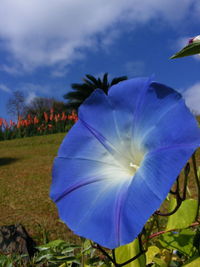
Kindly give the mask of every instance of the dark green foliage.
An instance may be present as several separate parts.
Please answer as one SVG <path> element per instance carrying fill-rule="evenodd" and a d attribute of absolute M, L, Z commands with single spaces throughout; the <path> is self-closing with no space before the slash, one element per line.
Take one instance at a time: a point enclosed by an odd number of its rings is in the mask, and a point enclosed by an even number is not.
<path fill-rule="evenodd" d="M 51 98 L 40 97 L 36 97 L 28 104 L 27 104 L 24 110 L 23 117 L 27 117 L 29 115 L 33 117 L 36 116 L 40 119 L 43 117 L 44 112 L 49 112 L 50 109 L 53 109 L 55 113 L 61 113 L 66 111 L 66 106 L 64 102 L 56 100 L 57 99 Z"/>
<path fill-rule="evenodd" d="M 125 76 L 118 77 L 114 78 L 109 84 L 108 77 L 108 73 L 105 73 L 102 79 L 100 78 L 96 78 L 92 75 L 86 74 L 86 78 L 83 78 L 83 83 L 74 83 L 71 85 L 72 89 L 73 90 L 63 96 L 67 101 L 68 99 L 67 107 L 71 109 L 76 109 L 76 111 L 81 104 L 82 104 L 85 99 L 89 97 L 92 92 L 96 89 L 101 89 L 107 94 L 110 87 L 122 81 L 127 79 L 127 77 Z"/>

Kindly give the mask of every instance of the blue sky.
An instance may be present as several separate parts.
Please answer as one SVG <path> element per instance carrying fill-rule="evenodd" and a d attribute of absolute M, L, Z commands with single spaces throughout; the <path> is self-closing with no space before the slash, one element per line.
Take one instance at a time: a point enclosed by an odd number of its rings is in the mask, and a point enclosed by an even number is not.
<path fill-rule="evenodd" d="M 116 76 L 126 75 L 130 78 L 138 76 L 149 76 L 154 75 L 156 81 L 166 84 L 181 91 L 192 88 L 200 93 L 200 77 L 199 73 L 200 63 L 200 57 L 196 56 L 173 60 L 169 60 L 170 56 L 187 44 L 188 39 L 199 34 L 200 14 L 200 7 L 199 0 L 123 0 L 75 0 L 1 0 L 0 11 L 0 117 L 11 119 L 7 113 L 6 104 L 13 91 L 20 90 L 25 94 L 27 103 L 36 96 L 49 97 L 54 97 L 60 100 L 64 100 L 62 96 L 70 90 L 70 84 L 74 82 L 80 82 L 86 73 L 96 76 L 101 76 L 105 71 L 109 73 L 111 79 Z"/>

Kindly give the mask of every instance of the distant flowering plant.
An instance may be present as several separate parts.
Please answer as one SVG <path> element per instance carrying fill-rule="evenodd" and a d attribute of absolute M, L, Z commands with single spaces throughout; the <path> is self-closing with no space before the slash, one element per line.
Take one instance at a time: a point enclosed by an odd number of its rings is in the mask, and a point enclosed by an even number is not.
<path fill-rule="evenodd" d="M 178 92 L 164 85 L 154 82 L 147 78 L 134 78 L 120 83 L 111 87 L 107 96 L 100 90 L 96 90 L 82 105 L 79 110 L 78 120 L 66 136 L 60 148 L 53 167 L 53 178 L 50 196 L 57 205 L 60 217 L 76 234 L 88 238 L 105 247 L 112 249 L 128 243 L 137 237 L 149 217 L 159 208 L 182 169 L 195 150 L 200 146 L 200 130 L 194 117 L 186 106 L 182 97 Z"/>
<path fill-rule="evenodd" d="M 55 114 L 53 109 L 52 108 L 49 112 L 45 112 L 43 113 L 43 117 L 38 118 L 40 117 L 35 116 L 33 117 L 29 114 L 25 117 L 24 118 L 20 116 L 19 117 L 17 123 L 13 122 L 11 119 L 9 124 L 5 119 L 1 118 L 0 119 L 0 141 L 3 140 L 12 139 L 21 137 L 25 137 L 37 135 L 42 135 L 61 132 L 67 132 L 68 130 L 78 119 L 77 115 L 75 111 L 73 111 L 70 113 L 66 114 L 66 112 L 62 112 L 62 114 L 56 113 Z"/>
<path fill-rule="evenodd" d="M 182 57 L 191 56 L 195 55 L 200 54 L 200 35 L 193 37 L 188 40 L 188 44 L 182 49 L 172 56 L 171 55 L 171 59 L 179 58 Z"/>
<path fill-rule="evenodd" d="M 191 44 L 195 42 L 200 42 L 200 35 L 199 35 L 197 36 L 196 36 L 192 38 L 190 38 L 188 43 Z"/>

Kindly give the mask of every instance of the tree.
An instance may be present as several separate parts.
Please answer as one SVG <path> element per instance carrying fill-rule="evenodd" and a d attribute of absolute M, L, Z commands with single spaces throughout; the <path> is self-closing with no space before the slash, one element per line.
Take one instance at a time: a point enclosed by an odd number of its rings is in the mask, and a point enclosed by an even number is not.
<path fill-rule="evenodd" d="M 25 116 L 29 115 L 28 114 L 32 116 L 32 117 L 37 116 L 38 118 L 43 117 L 44 112 L 48 112 L 47 113 L 53 108 L 55 113 L 60 113 L 64 111 L 66 111 L 66 105 L 64 102 L 56 100 L 54 98 L 36 97 L 25 107 Z"/>
<path fill-rule="evenodd" d="M 73 109 L 78 109 L 78 108 L 83 102 L 94 90 L 98 88 L 101 89 L 107 94 L 110 87 L 120 82 L 121 81 L 125 80 L 128 78 L 125 76 L 117 77 L 112 80 L 109 84 L 108 77 L 108 73 L 105 73 L 102 79 L 101 78 L 97 78 L 97 80 L 94 76 L 87 74 L 86 73 L 86 78 L 83 78 L 84 83 L 74 83 L 71 85 L 72 89 L 73 90 L 63 96 L 65 98 L 64 99 L 68 100 L 67 107 Z"/>
<path fill-rule="evenodd" d="M 19 117 L 22 116 L 23 116 L 23 114 L 25 106 L 25 98 L 23 92 L 17 90 L 13 92 L 11 97 L 8 99 L 7 106 L 8 113 L 14 116 L 15 116 L 16 119 L 19 120 Z"/>

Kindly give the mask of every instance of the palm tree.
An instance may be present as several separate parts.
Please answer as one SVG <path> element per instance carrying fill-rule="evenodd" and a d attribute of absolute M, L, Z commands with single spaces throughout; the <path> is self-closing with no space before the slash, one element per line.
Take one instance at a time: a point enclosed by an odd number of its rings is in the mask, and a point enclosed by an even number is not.
<path fill-rule="evenodd" d="M 86 78 L 83 78 L 84 83 L 75 83 L 71 84 L 72 89 L 73 90 L 63 96 L 64 98 L 68 100 L 67 107 L 70 109 L 75 109 L 77 110 L 78 108 L 89 95 L 96 89 L 101 89 L 107 94 L 110 87 L 120 82 L 121 81 L 125 80 L 128 78 L 125 76 L 117 77 L 112 80 L 109 84 L 108 77 L 108 73 L 105 73 L 102 79 L 101 78 L 97 78 L 97 80 L 94 76 L 87 74 L 86 73 Z"/>

